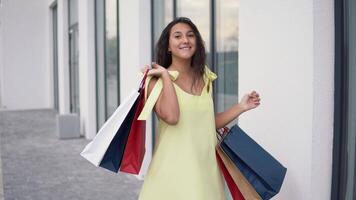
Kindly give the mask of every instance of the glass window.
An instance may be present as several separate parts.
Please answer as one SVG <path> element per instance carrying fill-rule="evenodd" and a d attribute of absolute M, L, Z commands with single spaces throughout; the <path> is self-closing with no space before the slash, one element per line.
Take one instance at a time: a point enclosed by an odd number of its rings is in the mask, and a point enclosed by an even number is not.
<path fill-rule="evenodd" d="M 95 15 L 96 43 L 96 84 L 97 102 L 97 128 L 99 129 L 106 119 L 106 104 L 105 100 L 106 95 L 105 88 L 105 72 L 104 51 L 105 31 L 104 27 L 105 27 L 104 21 L 105 23 L 104 16 L 104 1 L 94 1 L 96 2 L 95 11 Z"/>
<path fill-rule="evenodd" d="M 107 104 L 107 118 L 114 112 L 117 107 L 119 103 L 118 71 L 118 42 L 117 35 L 118 37 L 117 31 L 118 25 L 117 14 L 117 0 L 106 0 L 105 11 L 106 9 L 105 16 L 106 21 L 105 23 L 106 27 L 105 28 L 106 32 L 105 45 L 105 63 L 106 73 L 105 78 L 106 76 Z"/>
<path fill-rule="evenodd" d="M 78 0 L 68 0 L 69 12 L 69 24 L 72 25 L 78 22 Z"/>
<path fill-rule="evenodd" d="M 239 0 L 216 0 L 216 22 L 215 26 L 216 36 L 216 41 L 215 64 L 216 62 L 215 70 L 219 77 L 215 83 L 217 87 L 217 91 L 215 91 L 217 100 L 216 103 L 217 112 L 221 112 L 225 110 L 230 107 L 238 101 L 238 49 L 239 27 Z"/>
<path fill-rule="evenodd" d="M 68 0 L 69 20 L 69 58 L 70 86 L 70 111 L 74 113 L 80 113 L 79 106 L 79 64 L 79 57 L 78 38 L 79 34 L 78 33 L 78 1 L 76 0 Z"/>
<path fill-rule="evenodd" d="M 98 129 L 115 110 L 119 104 L 119 72 L 118 32 L 118 7 L 117 0 L 109 0 L 101 1 L 97 0 L 95 9 L 96 17 L 96 54 L 97 88 L 97 117 Z"/>
<path fill-rule="evenodd" d="M 153 9 L 153 31 L 154 39 L 153 44 L 155 45 L 158 40 L 161 33 L 165 27 L 169 22 L 173 20 L 173 0 L 154 0 Z"/>
<path fill-rule="evenodd" d="M 176 3 L 176 9 L 177 17 L 187 17 L 191 19 L 192 21 L 197 27 L 200 33 L 205 44 L 206 51 L 207 55 L 207 59 L 209 67 L 213 67 L 211 63 L 210 43 L 211 41 L 210 36 L 211 38 L 211 33 L 210 27 L 211 29 L 210 10 L 210 0 L 197 0 L 193 1 L 187 0 L 177 0 Z"/>

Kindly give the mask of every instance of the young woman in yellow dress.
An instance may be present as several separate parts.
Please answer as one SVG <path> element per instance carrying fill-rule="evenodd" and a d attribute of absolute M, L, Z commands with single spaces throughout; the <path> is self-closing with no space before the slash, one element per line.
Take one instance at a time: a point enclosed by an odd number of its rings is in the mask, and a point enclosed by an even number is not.
<path fill-rule="evenodd" d="M 225 200 L 224 181 L 217 163 L 215 149 L 217 142 L 216 129 L 223 127 L 244 112 L 257 107 L 260 103 L 259 94 L 254 91 L 244 95 L 240 102 L 223 112 L 215 114 L 212 93 L 212 81 L 218 77 L 205 65 L 206 52 L 202 38 L 197 28 L 189 18 L 180 17 L 169 23 L 160 36 L 156 48 L 156 62 L 149 71 L 146 81 L 148 99 L 145 106 L 152 106 L 158 118 L 158 128 L 153 156 L 141 190 L 139 196 L 139 200 Z M 149 116 L 149 111 L 144 108 L 142 115 Z"/>

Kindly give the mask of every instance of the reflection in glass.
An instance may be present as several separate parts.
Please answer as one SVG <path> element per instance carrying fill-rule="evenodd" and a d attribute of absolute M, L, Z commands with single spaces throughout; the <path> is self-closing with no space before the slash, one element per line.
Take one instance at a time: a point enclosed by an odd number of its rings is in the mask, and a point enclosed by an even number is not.
<path fill-rule="evenodd" d="M 107 102 L 107 118 L 114 112 L 118 105 L 119 100 L 118 99 L 118 52 L 117 29 L 117 0 L 106 0 L 105 11 L 105 19 L 106 19 L 105 23 L 106 27 L 105 54 L 106 74 L 105 73 L 106 78 Z"/>
<path fill-rule="evenodd" d="M 96 0 L 95 3 L 95 25 L 96 33 L 95 31 L 96 37 L 96 88 L 97 98 L 96 102 L 97 106 L 97 128 L 99 129 L 106 119 L 106 102 L 105 79 L 105 51 L 104 53 L 105 30 L 104 5 L 104 1 Z"/>
<path fill-rule="evenodd" d="M 119 104 L 119 86 L 118 53 L 118 23 L 117 0 L 95 0 L 96 40 L 96 54 L 97 98 L 97 127 L 100 128 L 107 118 L 112 114 Z"/>
<path fill-rule="evenodd" d="M 69 45 L 70 59 L 70 96 L 71 104 L 70 108 L 71 112 L 75 113 L 79 113 L 79 61 L 78 63 L 79 58 L 78 37 L 78 26 L 72 26 L 70 30 L 69 36 L 69 40 L 70 46 Z"/>
<path fill-rule="evenodd" d="M 154 0 L 153 9 L 153 24 L 154 28 L 153 32 L 154 36 L 154 46 L 158 40 L 161 33 L 165 27 L 169 22 L 173 20 L 173 0 Z"/>
<path fill-rule="evenodd" d="M 238 30 L 239 26 L 238 22 L 239 10 L 239 0 L 217 0 L 216 3 L 216 51 L 215 55 L 216 57 L 216 65 L 215 70 L 218 76 L 217 83 L 217 92 L 216 90 L 217 98 L 217 112 L 220 112 L 230 107 L 238 101 L 238 44 L 239 32 Z"/>
<path fill-rule="evenodd" d="M 78 22 L 78 0 L 68 0 L 69 14 L 69 25 L 72 25 Z"/>
<path fill-rule="evenodd" d="M 79 53 L 78 42 L 79 40 L 78 35 L 79 37 L 78 28 L 78 1 L 76 0 L 68 0 L 69 16 L 69 56 L 70 90 L 70 112 L 75 113 L 80 113 L 79 100 Z"/>

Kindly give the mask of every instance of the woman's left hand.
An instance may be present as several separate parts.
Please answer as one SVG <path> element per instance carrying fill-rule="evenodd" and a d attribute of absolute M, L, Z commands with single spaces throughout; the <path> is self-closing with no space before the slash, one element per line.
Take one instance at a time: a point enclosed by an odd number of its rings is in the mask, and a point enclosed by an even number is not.
<path fill-rule="evenodd" d="M 245 111 L 247 111 L 251 109 L 253 109 L 260 105 L 260 99 L 259 95 L 256 91 L 252 91 L 250 94 L 246 94 L 244 95 L 239 103 L 241 108 Z"/>

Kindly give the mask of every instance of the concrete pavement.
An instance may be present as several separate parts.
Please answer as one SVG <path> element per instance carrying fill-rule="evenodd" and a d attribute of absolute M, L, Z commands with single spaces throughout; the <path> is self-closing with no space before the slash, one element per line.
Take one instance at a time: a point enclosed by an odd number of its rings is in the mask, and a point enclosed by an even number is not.
<path fill-rule="evenodd" d="M 27 200 L 93 200 L 97 199 L 104 200 L 136 200 L 140 189 L 142 185 L 142 181 L 137 180 L 134 176 L 125 174 L 115 174 L 101 168 L 97 168 L 82 158 L 79 154 L 84 147 L 89 141 L 82 139 L 61 140 L 57 139 L 55 132 L 55 122 L 56 112 L 53 110 L 47 109 L 43 110 L 9 111 L 0 111 L 0 148 L 2 167 L 0 167 L 0 179 L 0 187 L 3 188 L 4 200 L 22 199 Z M 0 189 L 0 200 L 2 190 Z"/>

